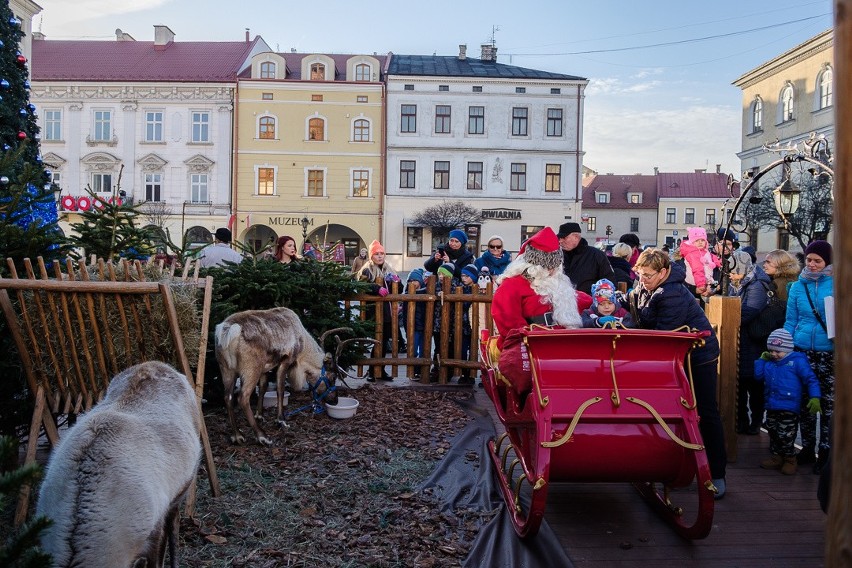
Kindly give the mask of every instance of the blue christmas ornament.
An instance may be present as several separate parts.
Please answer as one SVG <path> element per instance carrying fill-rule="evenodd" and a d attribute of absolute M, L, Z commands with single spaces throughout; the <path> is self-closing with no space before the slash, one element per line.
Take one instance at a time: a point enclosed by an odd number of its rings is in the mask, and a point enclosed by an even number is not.
<path fill-rule="evenodd" d="M 52 175 L 52 171 L 49 169 L 45 169 L 45 174 L 47 177 L 51 177 Z"/>
<path fill-rule="evenodd" d="M 27 116 L 27 109 L 23 108 L 22 107 L 19 111 L 19 114 L 23 116 Z"/>
<path fill-rule="evenodd" d="M 7 90 L 10 88 L 10 84 L 7 80 L 3 79 L 1 80 L 0 81 L 0 88 L 4 89 L 2 90 Z"/>
<path fill-rule="evenodd" d="M 30 111 L 34 112 L 36 111 L 36 107 L 33 103 L 29 103 L 27 106 L 27 107 Z"/>
<path fill-rule="evenodd" d="M 14 17 L 13 17 L 9 19 L 9 23 L 11 26 L 20 27 L 22 21 Z"/>
<path fill-rule="evenodd" d="M 0 41 L 0 49 L 4 47 L 5 45 L 3 41 L 1 39 Z"/>
<path fill-rule="evenodd" d="M 24 81 L 24 86 L 26 89 L 30 89 L 30 82 L 28 81 Z"/>
<path fill-rule="evenodd" d="M 4 144 L 4 151 L 9 151 L 11 148 L 8 144 Z"/>

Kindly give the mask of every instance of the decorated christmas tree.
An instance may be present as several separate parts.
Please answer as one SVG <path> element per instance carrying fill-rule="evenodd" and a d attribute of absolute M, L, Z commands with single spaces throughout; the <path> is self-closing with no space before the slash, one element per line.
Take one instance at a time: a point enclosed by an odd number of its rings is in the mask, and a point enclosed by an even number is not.
<path fill-rule="evenodd" d="M 58 219 L 55 198 L 56 188 L 51 182 L 51 174 L 42 162 L 39 145 L 39 128 L 36 121 L 36 108 L 29 100 L 28 62 L 18 46 L 23 34 L 21 23 L 12 13 L 7 0 L 0 0 L 0 259 L 11 257 L 17 262 L 26 257 L 44 256 L 48 261 L 63 255 L 62 236 L 57 224 Z M 0 264 L 0 275 L 6 275 L 7 268 L 5 261 Z"/>

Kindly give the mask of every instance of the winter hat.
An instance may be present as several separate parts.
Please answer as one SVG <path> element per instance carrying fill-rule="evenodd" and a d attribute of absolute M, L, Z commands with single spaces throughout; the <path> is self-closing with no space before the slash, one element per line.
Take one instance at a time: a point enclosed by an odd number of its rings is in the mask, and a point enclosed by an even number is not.
<path fill-rule="evenodd" d="M 359 253 L 366 256 L 368 253 L 368 249 L 366 248 L 361 248 Z"/>
<path fill-rule="evenodd" d="M 771 332 L 767 340 L 767 349 L 784 353 L 788 353 L 794 350 L 794 343 L 791 335 L 785 328 L 780 328 Z"/>
<path fill-rule="evenodd" d="M 615 287 L 611 280 L 603 278 L 593 284 L 591 289 L 593 301 L 593 306 L 597 307 L 600 301 L 609 301 L 615 304 Z"/>
<path fill-rule="evenodd" d="M 445 263 L 437 270 L 437 274 L 438 278 L 446 276 L 449 277 L 453 277 L 455 273 L 455 265 L 452 263 Z"/>
<path fill-rule="evenodd" d="M 550 269 L 560 266 L 562 262 L 562 255 L 558 239 L 550 227 L 545 227 L 522 244 L 518 253 L 524 255 L 524 259 L 531 264 L 538 265 Z"/>
<path fill-rule="evenodd" d="M 232 239 L 232 234 L 230 230 L 226 228 L 218 228 L 215 232 L 215 239 L 223 243 L 230 243 Z"/>
<path fill-rule="evenodd" d="M 422 286 L 425 281 L 424 277 L 425 273 L 424 269 L 420 268 L 416 268 L 410 272 L 407 278 L 407 282 L 417 282 Z"/>
<path fill-rule="evenodd" d="M 733 230 L 722 227 L 718 229 L 717 234 L 717 238 L 720 240 L 727 240 L 732 242 L 738 241 L 738 236 Z"/>
<path fill-rule="evenodd" d="M 575 222 L 568 222 L 560 225 L 557 235 L 558 238 L 561 238 L 573 233 L 580 233 L 582 232 L 581 228 L 579 224 Z"/>
<path fill-rule="evenodd" d="M 627 244 L 633 248 L 637 248 L 641 246 L 641 243 L 638 236 L 631 233 L 622 235 L 619 239 L 619 242 Z"/>
<path fill-rule="evenodd" d="M 697 240 L 702 239 L 707 241 L 707 234 L 705 229 L 700 227 L 687 227 L 688 240 L 690 244 L 694 244 Z"/>
<path fill-rule="evenodd" d="M 832 246 L 827 241 L 821 240 L 814 240 L 806 248 L 804 252 L 805 257 L 809 254 L 815 254 L 821 257 L 825 261 L 826 265 L 832 264 Z"/>
<path fill-rule="evenodd" d="M 382 245 L 378 240 L 373 240 L 369 247 L 369 256 L 371 257 L 377 253 L 383 253 L 386 251 Z"/>
<path fill-rule="evenodd" d="M 459 229 L 455 229 L 449 232 L 449 238 L 455 238 L 461 242 L 462 246 L 466 245 L 468 238 L 464 231 Z"/>
<path fill-rule="evenodd" d="M 479 271 L 478 267 L 474 264 L 467 264 L 462 270 L 462 275 L 467 275 L 473 280 L 477 280 L 479 276 Z"/>

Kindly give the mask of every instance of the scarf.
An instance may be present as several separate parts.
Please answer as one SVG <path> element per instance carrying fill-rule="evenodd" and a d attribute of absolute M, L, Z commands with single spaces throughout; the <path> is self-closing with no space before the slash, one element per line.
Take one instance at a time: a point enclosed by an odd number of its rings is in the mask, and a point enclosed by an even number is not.
<path fill-rule="evenodd" d="M 833 276 L 833 265 L 828 265 L 820 271 L 812 271 L 806 267 L 804 267 L 800 275 L 805 280 L 817 281 L 823 276 L 829 277 Z"/>

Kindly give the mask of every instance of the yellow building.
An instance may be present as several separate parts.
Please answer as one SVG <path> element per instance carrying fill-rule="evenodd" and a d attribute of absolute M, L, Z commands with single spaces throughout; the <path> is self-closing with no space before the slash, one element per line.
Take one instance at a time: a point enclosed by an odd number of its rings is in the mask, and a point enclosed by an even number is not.
<path fill-rule="evenodd" d="M 384 91 L 382 78 L 385 56 L 281 53 L 268 52 L 253 56 L 250 70 L 239 78 L 235 117 L 235 174 L 232 227 L 236 239 L 258 249 L 273 243 L 279 236 L 293 236 L 301 248 L 306 237 L 309 245 L 337 246 L 335 259 L 349 264 L 359 250 L 380 236 L 380 217 L 383 203 Z"/>

